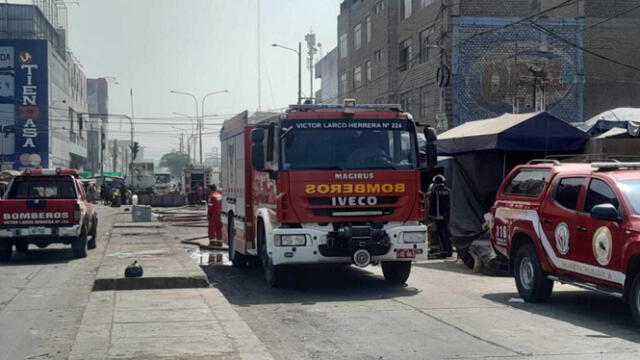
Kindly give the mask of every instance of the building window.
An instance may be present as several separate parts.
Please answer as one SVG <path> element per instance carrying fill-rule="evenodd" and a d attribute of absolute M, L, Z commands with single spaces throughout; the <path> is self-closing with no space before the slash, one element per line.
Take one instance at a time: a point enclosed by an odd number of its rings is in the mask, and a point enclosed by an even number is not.
<path fill-rule="evenodd" d="M 368 44 L 371 40 L 372 36 L 372 29 L 371 16 L 367 16 L 366 19 L 366 40 Z"/>
<path fill-rule="evenodd" d="M 376 50 L 374 54 L 375 63 L 381 63 L 382 59 L 382 54 L 381 50 Z"/>
<path fill-rule="evenodd" d="M 431 50 L 435 45 L 433 42 L 433 37 L 434 31 L 433 27 L 420 32 L 420 62 L 425 62 L 429 60 L 430 56 Z"/>
<path fill-rule="evenodd" d="M 367 60 L 365 63 L 366 74 L 366 78 L 367 82 L 373 81 L 372 80 L 372 65 L 371 61 Z"/>
<path fill-rule="evenodd" d="M 412 39 L 408 39 L 400 43 L 399 50 L 399 71 L 403 71 L 407 70 L 408 66 L 412 59 Z"/>
<path fill-rule="evenodd" d="M 424 8 L 430 5 L 435 1 L 431 0 L 421 0 L 421 8 Z"/>
<path fill-rule="evenodd" d="M 362 68 L 363 67 L 359 66 L 354 69 L 353 78 L 353 83 L 354 91 L 362 86 Z"/>
<path fill-rule="evenodd" d="M 348 92 L 347 73 L 343 73 L 342 75 L 341 73 L 340 84 L 340 90 L 342 94 L 346 94 Z"/>
<path fill-rule="evenodd" d="M 360 49 L 362 41 L 361 32 L 362 32 L 361 25 L 362 24 L 358 24 L 353 28 L 354 44 L 354 49 L 356 50 Z"/>
<path fill-rule="evenodd" d="M 384 11 L 384 2 L 382 1 L 380 1 L 376 3 L 374 7 L 374 14 L 378 14 Z"/>
<path fill-rule="evenodd" d="M 412 14 L 412 1 L 414 0 L 400 0 L 400 10 L 401 20 L 403 20 L 409 18 Z"/>
<path fill-rule="evenodd" d="M 435 124 L 435 116 L 436 110 L 434 86 L 432 85 L 428 85 L 420 88 L 420 108 L 419 115 L 421 120 L 426 120 L 428 124 Z"/>
<path fill-rule="evenodd" d="M 412 109 L 412 95 L 411 91 L 409 91 L 402 94 L 400 94 L 400 101 L 401 109 L 406 112 L 411 113 Z"/>
<path fill-rule="evenodd" d="M 340 36 L 340 58 L 344 58 L 347 57 L 348 52 L 347 48 L 348 50 L 347 34 L 345 33 Z"/>

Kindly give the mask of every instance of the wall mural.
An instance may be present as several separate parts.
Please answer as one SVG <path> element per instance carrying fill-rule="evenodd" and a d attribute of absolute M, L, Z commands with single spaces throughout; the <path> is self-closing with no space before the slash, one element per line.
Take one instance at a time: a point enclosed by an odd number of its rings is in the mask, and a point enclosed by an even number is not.
<path fill-rule="evenodd" d="M 499 28 L 518 20 L 513 18 L 479 18 L 463 17 L 455 20 L 453 34 L 452 77 L 453 105 L 453 125 L 457 126 L 465 122 L 494 117 L 510 112 L 532 112 L 544 102 L 548 112 L 567 122 L 583 121 L 583 53 L 575 45 L 581 46 L 583 22 L 572 18 L 535 20 L 540 26 L 569 41 L 562 41 L 527 23 L 520 24 L 503 29 Z"/>

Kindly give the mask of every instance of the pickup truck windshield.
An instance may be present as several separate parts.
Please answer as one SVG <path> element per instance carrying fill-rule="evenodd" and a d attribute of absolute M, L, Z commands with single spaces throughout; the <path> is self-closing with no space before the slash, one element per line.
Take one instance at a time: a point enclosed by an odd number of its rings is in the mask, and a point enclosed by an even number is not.
<path fill-rule="evenodd" d="M 640 215 L 640 180 L 629 180 L 625 181 L 618 182 L 620 190 L 621 189 L 630 205 L 632 208 L 635 215 Z"/>
<path fill-rule="evenodd" d="M 47 178 L 40 179 L 34 178 L 16 178 L 7 194 L 7 199 L 75 199 L 77 196 L 73 180 L 68 178 L 61 178 L 57 179 Z"/>
<path fill-rule="evenodd" d="M 315 123 L 307 123 L 307 128 L 294 125 L 282 128 L 281 143 L 281 164 L 283 170 L 316 170 L 399 169 L 405 170 L 417 168 L 417 155 L 415 141 L 415 131 L 413 126 L 408 126 L 406 121 L 398 121 L 380 122 L 386 127 L 378 127 L 379 121 L 363 122 L 353 128 L 339 126 L 351 126 L 351 122 L 355 120 L 336 122 L 319 121 Z"/>

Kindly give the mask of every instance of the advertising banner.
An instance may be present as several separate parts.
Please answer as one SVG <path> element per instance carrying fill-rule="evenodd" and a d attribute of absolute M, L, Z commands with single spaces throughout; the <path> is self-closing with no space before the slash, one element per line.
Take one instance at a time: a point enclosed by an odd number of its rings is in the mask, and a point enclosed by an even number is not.
<path fill-rule="evenodd" d="M 0 104 L 14 106 L 15 112 L 12 117 L 15 128 L 14 154 L 4 154 L 4 162 L 13 162 L 14 169 L 40 168 L 48 166 L 49 129 L 48 118 L 48 67 L 47 40 L 0 40 Z M 3 114 L 3 118 L 8 118 L 8 114 Z"/>

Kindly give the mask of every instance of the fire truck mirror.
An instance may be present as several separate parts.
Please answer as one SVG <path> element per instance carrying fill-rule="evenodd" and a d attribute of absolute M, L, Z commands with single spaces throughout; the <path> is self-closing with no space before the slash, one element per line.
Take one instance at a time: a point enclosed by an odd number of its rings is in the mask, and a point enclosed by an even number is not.
<path fill-rule="evenodd" d="M 262 143 L 264 139 L 264 129 L 260 128 L 256 128 L 251 131 L 251 141 L 254 143 Z"/>
<path fill-rule="evenodd" d="M 434 143 L 436 140 L 437 142 L 437 134 L 436 130 L 432 127 L 430 126 L 426 126 L 424 129 L 424 133 L 427 143 Z"/>
<path fill-rule="evenodd" d="M 251 160 L 253 169 L 260 172 L 265 171 L 265 157 L 263 144 L 260 142 L 253 142 L 251 150 L 251 155 L 252 159 Z"/>
<path fill-rule="evenodd" d="M 430 169 L 434 168 L 437 164 L 437 147 L 435 143 L 427 143 L 426 148 L 425 155 L 426 159 L 426 165 L 428 169 Z"/>

